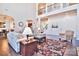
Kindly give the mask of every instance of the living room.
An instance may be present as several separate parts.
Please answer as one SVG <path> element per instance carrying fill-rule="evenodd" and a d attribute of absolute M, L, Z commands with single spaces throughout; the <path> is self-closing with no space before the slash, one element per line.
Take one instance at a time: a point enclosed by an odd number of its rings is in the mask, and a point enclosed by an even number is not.
<path fill-rule="evenodd" d="M 79 7 L 78 9 L 79 4 L 77 3 L 0 3 L 0 33 L 1 37 L 0 35 L 1 40 L 0 42 L 4 42 L 0 44 L 1 48 L 0 53 L 1 56 L 78 56 L 79 52 L 78 49 L 79 51 L 78 45 L 79 47 L 78 41 L 79 43 L 79 35 L 78 30 L 79 30 L 78 26 L 79 28 L 78 22 L 79 16 L 78 18 L 79 12 Z M 33 34 L 34 35 L 30 35 L 26 40 L 26 37 L 22 35 L 23 32 L 26 26 L 27 26 L 31 27 Z M 19 33 L 18 36 L 21 37 L 17 39 L 15 35 L 14 37 L 12 33 L 11 32 L 8 36 L 8 34 L 10 31 Z M 27 32 L 26 34 L 30 33 L 30 31 L 29 30 L 25 31 Z M 34 41 L 31 43 L 29 42 Z M 16 42 L 19 41 L 18 43 Z"/>

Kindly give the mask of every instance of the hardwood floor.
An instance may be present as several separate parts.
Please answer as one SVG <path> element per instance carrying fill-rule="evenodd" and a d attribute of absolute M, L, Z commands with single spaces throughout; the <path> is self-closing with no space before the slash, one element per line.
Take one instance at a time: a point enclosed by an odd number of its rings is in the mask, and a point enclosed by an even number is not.
<path fill-rule="evenodd" d="M 14 50 L 9 45 L 7 40 L 7 38 L 4 37 L 0 37 L 0 56 L 21 56 L 21 55 L 14 52 Z M 70 55 L 73 56 L 74 55 L 74 56 L 78 56 L 76 55 L 76 51 L 75 51 L 76 50 L 70 47 L 67 51 L 69 51 L 70 54 L 67 54 L 67 56 L 70 56 Z M 36 56 L 35 54 L 34 56 Z M 71 52 L 70 51 L 71 51 Z M 77 52 L 78 52 L 78 51 Z"/>
<path fill-rule="evenodd" d="M 0 37 L 0 56 L 6 56 L 10 55 L 9 51 L 9 47 L 7 39 L 4 37 Z"/>

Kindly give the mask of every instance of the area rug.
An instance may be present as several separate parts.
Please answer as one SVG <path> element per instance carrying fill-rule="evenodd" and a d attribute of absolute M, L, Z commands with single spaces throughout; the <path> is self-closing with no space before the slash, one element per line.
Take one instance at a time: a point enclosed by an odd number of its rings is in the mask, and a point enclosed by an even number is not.
<path fill-rule="evenodd" d="M 65 40 L 55 40 L 47 39 L 46 42 L 44 42 L 38 45 L 38 52 L 34 55 L 39 56 L 63 56 L 66 50 L 66 48 L 71 47 L 73 45 L 71 43 Z"/>

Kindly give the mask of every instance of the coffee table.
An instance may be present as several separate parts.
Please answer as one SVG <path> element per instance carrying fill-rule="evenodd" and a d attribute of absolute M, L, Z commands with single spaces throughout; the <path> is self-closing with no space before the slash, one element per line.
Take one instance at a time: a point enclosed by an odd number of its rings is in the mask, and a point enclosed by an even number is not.
<path fill-rule="evenodd" d="M 44 35 L 36 35 L 38 36 L 34 36 L 34 40 L 35 39 L 40 43 L 44 42 L 45 40 L 46 42 L 46 36 Z"/>

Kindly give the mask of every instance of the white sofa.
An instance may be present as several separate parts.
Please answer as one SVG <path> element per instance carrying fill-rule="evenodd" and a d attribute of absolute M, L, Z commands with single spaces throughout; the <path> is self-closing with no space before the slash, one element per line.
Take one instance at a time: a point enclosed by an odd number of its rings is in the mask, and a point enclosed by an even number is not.
<path fill-rule="evenodd" d="M 16 53 L 20 52 L 20 43 L 16 40 L 18 40 L 18 36 L 17 38 L 18 33 L 14 32 L 10 32 L 7 34 L 8 42 L 13 49 L 14 49 Z"/>

